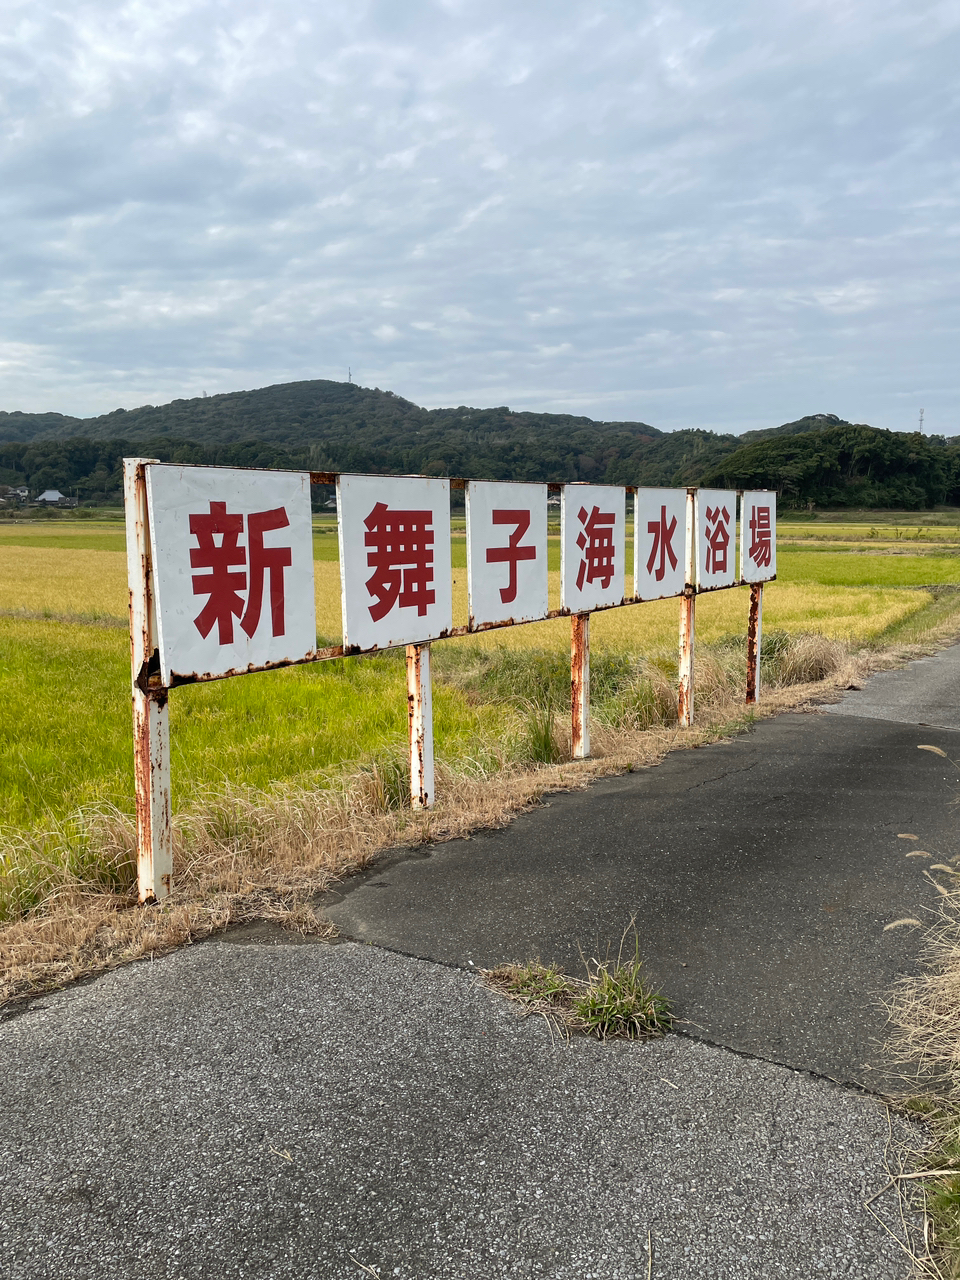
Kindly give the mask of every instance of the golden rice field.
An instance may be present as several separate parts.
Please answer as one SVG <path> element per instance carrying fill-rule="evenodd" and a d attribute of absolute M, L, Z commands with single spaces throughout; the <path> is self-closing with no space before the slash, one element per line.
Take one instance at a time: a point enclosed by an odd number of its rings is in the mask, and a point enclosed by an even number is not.
<path fill-rule="evenodd" d="M 764 626 L 788 631 L 815 630 L 832 637 L 868 641 L 930 603 L 918 586 L 956 582 L 960 563 L 956 556 L 873 556 L 780 549 L 779 580 L 765 588 Z M 123 552 L 13 545 L 7 537 L 0 539 L 0 614 L 91 621 L 125 621 L 127 613 L 126 561 Z M 666 600 L 597 614 L 592 623 L 592 640 L 596 644 L 630 648 L 658 647 L 671 642 L 676 629 L 677 602 Z M 698 601 L 698 634 L 707 642 L 743 628 L 746 604 L 744 590 L 732 590 L 703 596 Z M 314 561 L 318 635 L 335 641 L 341 634 L 339 564 L 333 559 Z M 559 619 L 472 637 L 459 643 L 503 644 L 521 647 L 567 644 L 569 627 L 565 620 Z M 454 569 L 455 624 L 464 625 L 467 618 L 465 569 Z M 559 572 L 550 573 L 551 607 L 559 607 Z"/>
<path fill-rule="evenodd" d="M 85 803 L 109 801 L 129 810 L 131 800 L 126 571 L 122 525 L 54 522 L 40 526 L 0 526 L 0 751 L 0 822 L 29 826 L 60 817 Z M 221 783 L 267 786 L 273 781 L 308 778 L 402 743 L 405 721 L 402 663 L 390 656 L 305 667 L 177 691 L 171 700 L 176 804 Z M 922 587 L 956 582 L 960 559 L 945 548 L 924 548 L 924 554 L 867 554 L 832 547 L 781 548 L 779 580 L 764 591 L 765 630 L 815 632 L 847 642 L 876 643 L 915 618 L 920 627 L 933 596 Z M 592 619 L 592 643 L 597 653 L 669 654 L 677 643 L 678 605 L 671 600 L 601 612 Z M 503 709 L 447 685 L 437 690 L 438 750 L 461 754 L 506 732 Z M 569 644 L 568 620 L 557 619 L 443 642 L 464 649 L 563 652 Z M 330 642 L 340 637 L 340 589 L 335 537 L 321 531 L 316 537 L 315 584 L 319 635 Z M 698 641 L 708 643 L 745 631 L 747 593 L 735 589 L 702 596 L 697 605 Z M 467 621 L 463 539 L 454 542 L 455 622 Z M 552 606 L 558 605 L 559 573 L 550 573 Z"/>

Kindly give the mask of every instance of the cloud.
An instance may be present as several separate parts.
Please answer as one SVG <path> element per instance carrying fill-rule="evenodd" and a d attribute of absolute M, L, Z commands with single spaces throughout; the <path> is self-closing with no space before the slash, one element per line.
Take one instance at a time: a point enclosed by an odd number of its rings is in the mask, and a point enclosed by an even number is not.
<path fill-rule="evenodd" d="M 958 58 L 960 11 L 955 4 L 809 0 L 787 7 L 750 2 L 606 3 L 341 0 L 306 9 L 300 4 L 79 0 L 68 8 L 11 0 L 0 31 L 0 407 L 94 413 L 129 404 L 310 377 L 356 378 L 426 404 L 501 403 L 648 420 L 662 426 L 758 427 L 821 409 L 895 428 L 913 425 L 915 400 L 932 430 L 960 430 L 956 351 L 958 322 Z"/>

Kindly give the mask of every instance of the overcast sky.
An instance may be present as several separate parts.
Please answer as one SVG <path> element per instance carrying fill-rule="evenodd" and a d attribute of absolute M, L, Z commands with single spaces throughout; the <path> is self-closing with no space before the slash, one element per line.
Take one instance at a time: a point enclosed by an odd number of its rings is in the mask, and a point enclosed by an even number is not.
<path fill-rule="evenodd" d="M 5 0 L 0 21 L 0 408 L 80 414 L 321 376 L 391 389 L 422 405 L 503 405 L 739 432 L 820 411 L 895 429 L 913 429 L 922 406 L 928 431 L 960 432 L 960 111 L 960 0 L 681 0 L 677 4 L 552 0 L 270 0 L 146 0 L 125 4 L 96 0 Z"/>

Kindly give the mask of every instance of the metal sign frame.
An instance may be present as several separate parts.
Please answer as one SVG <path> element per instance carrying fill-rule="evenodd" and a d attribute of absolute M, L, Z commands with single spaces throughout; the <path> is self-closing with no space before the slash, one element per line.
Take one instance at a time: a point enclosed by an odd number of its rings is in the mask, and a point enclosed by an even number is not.
<path fill-rule="evenodd" d="M 163 528 L 151 506 L 151 468 L 171 468 L 154 459 L 125 458 L 124 491 L 128 567 L 139 898 L 142 903 L 160 901 L 172 892 L 173 855 L 168 698 L 171 688 L 395 647 L 406 648 L 411 799 L 414 808 L 429 808 L 435 801 L 430 645 L 434 640 L 560 617 L 571 618 L 571 733 L 574 759 L 590 755 L 589 619 L 592 612 L 635 605 L 657 597 L 623 594 L 624 558 L 629 525 L 624 503 L 638 492 L 636 486 L 526 485 L 420 477 L 352 476 L 339 473 L 270 471 L 270 477 L 295 477 L 336 487 L 345 643 L 236 667 L 178 672 L 162 661 L 154 538 Z M 589 539 L 596 575 L 602 578 L 612 535 L 622 563 L 596 593 L 592 607 L 532 610 L 533 616 L 471 617 L 466 626 L 453 627 L 451 611 L 449 490 L 467 489 L 468 540 L 471 485 L 475 496 L 526 489 L 539 505 L 543 491 L 561 495 L 562 510 L 582 523 L 580 551 Z M 682 587 L 669 593 L 680 600 L 678 714 L 680 725 L 693 725 L 695 600 L 702 591 L 749 585 L 751 590 L 747 637 L 747 704 L 758 699 L 763 582 L 775 579 L 776 495 L 757 490 L 723 496 L 739 498 L 741 525 L 746 502 L 767 499 L 771 514 L 772 566 L 766 577 L 758 561 L 748 580 L 743 573 L 743 536 L 741 542 L 737 576 L 719 586 L 700 585 L 697 580 L 697 488 L 686 489 Z M 397 529 L 388 516 L 412 517 L 420 538 L 428 508 L 404 509 L 389 504 L 403 494 L 434 494 L 441 518 L 431 520 L 430 557 L 420 548 L 418 566 L 436 565 L 437 623 L 427 609 L 414 609 L 421 629 L 377 632 L 348 625 L 348 598 L 361 582 L 369 591 L 396 596 L 396 577 L 405 564 L 394 555 Z M 343 511 L 364 536 L 370 579 L 357 578 L 356 547 L 344 552 Z M 502 509 L 505 545 L 515 549 L 522 544 L 516 509 Z M 366 519 L 349 514 L 351 493 L 376 499 Z M 254 482 L 259 468 L 176 467 L 176 471 L 245 473 Z M 607 495 L 615 505 L 616 519 L 604 521 L 595 517 Z M 671 514 L 663 510 L 664 521 L 679 521 L 678 490 L 663 490 L 671 496 Z M 488 560 L 507 563 L 524 558 L 506 553 Z M 639 506 L 635 500 L 633 516 L 636 560 L 636 517 Z"/>

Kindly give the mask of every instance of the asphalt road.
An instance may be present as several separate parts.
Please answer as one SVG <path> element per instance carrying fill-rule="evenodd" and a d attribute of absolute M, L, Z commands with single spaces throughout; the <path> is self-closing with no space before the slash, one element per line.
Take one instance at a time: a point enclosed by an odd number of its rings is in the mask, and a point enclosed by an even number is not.
<path fill-rule="evenodd" d="M 0 1030 L 0 1276 L 12 1280 L 350 1280 L 372 1275 L 403 1280 L 646 1280 L 648 1232 L 655 1280 L 809 1280 L 813 1277 L 906 1280 L 904 1256 L 862 1202 L 883 1187 L 887 1117 L 878 1103 L 824 1081 L 675 1037 L 654 1045 L 554 1041 L 542 1020 L 519 1021 L 511 1007 L 460 971 L 357 945 L 270 946 L 218 940 L 151 964 L 139 964 L 42 1001 Z M 895 1201 L 889 1191 L 872 1206 L 896 1230 Z M 895 1119 L 894 1139 L 909 1136 Z"/>
<path fill-rule="evenodd" d="M 505 828 L 403 856 L 350 883 L 329 913 L 345 936 L 447 964 L 477 967 L 536 957 L 582 973 L 582 956 L 615 954 L 624 930 L 633 920 L 648 970 L 692 1033 L 710 1042 L 876 1090 L 896 1087 L 882 1061 L 886 1014 L 881 1000 L 899 975 L 915 971 L 919 928 L 884 928 L 905 916 L 922 920 L 939 896 L 923 868 L 959 854 L 955 808 L 957 770 L 948 761 L 917 748 L 932 743 L 960 760 L 960 733 L 852 715 L 790 714 L 762 722 L 749 734 L 701 749 L 674 753 L 656 768 L 603 781 L 585 791 L 558 795 Z M 916 850 L 930 852 L 931 859 L 905 856 Z"/>
<path fill-rule="evenodd" d="M 913 967 L 919 931 L 883 926 L 932 905 L 935 893 L 910 849 L 950 858 L 955 769 L 917 744 L 936 743 L 958 760 L 958 732 L 911 725 L 891 683 L 881 685 L 875 706 L 902 708 L 899 721 L 865 714 L 783 716 L 732 742 L 674 755 L 657 768 L 557 797 L 503 831 L 384 861 L 335 908 L 342 928 L 371 945 L 298 943 L 270 928 L 242 930 L 36 1001 L 0 1025 L 0 1275 L 5 1280 L 319 1280 L 375 1276 L 414 1280 L 656 1280 L 844 1277 L 906 1280 L 910 1265 L 888 1230 L 900 1230 L 894 1193 L 885 1191 L 887 1151 L 924 1138 L 847 1080 L 883 1087 L 881 995 L 895 975 Z M 646 960 L 687 1021 L 685 1035 L 646 1045 L 556 1040 L 542 1021 L 517 1019 L 511 1006 L 478 985 L 470 966 L 538 953 L 577 966 L 579 948 L 603 951 L 634 915 Z M 957 651 L 942 666 L 960 671 Z"/>

